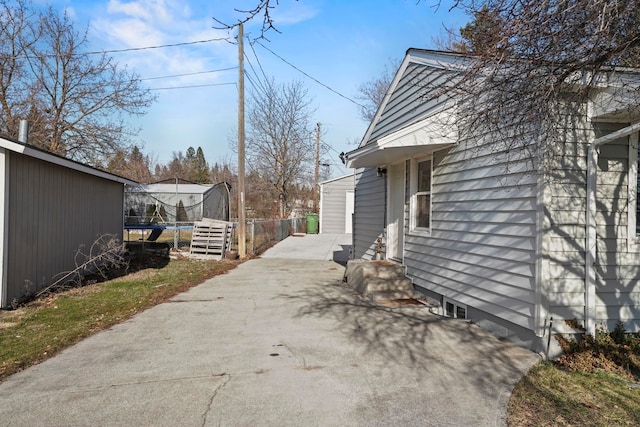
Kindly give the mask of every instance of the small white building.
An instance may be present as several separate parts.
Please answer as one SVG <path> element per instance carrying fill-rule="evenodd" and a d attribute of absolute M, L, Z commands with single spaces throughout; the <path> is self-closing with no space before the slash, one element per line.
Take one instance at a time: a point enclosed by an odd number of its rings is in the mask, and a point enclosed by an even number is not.
<path fill-rule="evenodd" d="M 352 233 L 352 218 L 354 210 L 354 174 L 344 176 L 325 181 L 320 184 L 320 196 L 319 229 L 319 233 L 331 233 L 335 234 Z"/>
<path fill-rule="evenodd" d="M 86 253 L 99 236 L 111 235 L 122 241 L 123 235 L 123 203 L 125 186 L 137 183 L 15 141 L 0 138 L 0 188 L 2 192 L 0 214 L 0 306 L 6 308 L 51 284 L 55 277 L 76 268 L 76 252 L 83 247 Z"/>

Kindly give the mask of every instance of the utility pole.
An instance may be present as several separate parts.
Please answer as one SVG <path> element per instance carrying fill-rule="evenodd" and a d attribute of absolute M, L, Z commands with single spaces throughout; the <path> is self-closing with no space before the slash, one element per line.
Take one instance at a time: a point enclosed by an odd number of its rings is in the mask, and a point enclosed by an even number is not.
<path fill-rule="evenodd" d="M 317 214 L 319 211 L 319 178 L 320 156 L 320 151 L 321 129 L 321 123 L 317 123 L 316 148 L 315 170 L 314 187 L 314 210 Z"/>
<path fill-rule="evenodd" d="M 245 198 L 245 149 L 244 94 L 244 73 L 243 58 L 244 54 L 243 41 L 243 25 L 241 22 L 238 27 L 238 51 L 239 73 L 238 89 L 239 93 L 238 110 L 238 227 L 237 231 L 238 245 L 238 254 L 241 259 L 246 257 L 246 237 Z"/>

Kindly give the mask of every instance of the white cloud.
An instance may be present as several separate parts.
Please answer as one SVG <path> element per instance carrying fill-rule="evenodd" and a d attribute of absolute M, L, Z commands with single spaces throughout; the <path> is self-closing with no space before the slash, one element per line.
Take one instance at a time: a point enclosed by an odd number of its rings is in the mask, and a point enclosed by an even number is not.
<path fill-rule="evenodd" d="M 292 3 L 284 3 L 275 8 L 272 15 L 276 28 L 280 25 L 288 25 L 300 23 L 314 18 L 319 13 L 318 9 L 302 2 L 296 2 Z"/>
<path fill-rule="evenodd" d="M 172 15 L 168 9 L 172 8 L 171 2 L 168 3 L 163 0 L 145 0 L 124 2 L 119 0 L 110 0 L 107 8 L 107 12 L 116 14 L 120 13 L 129 17 L 138 18 L 147 21 L 157 21 L 164 22 L 169 21 Z"/>
<path fill-rule="evenodd" d="M 66 6 L 64 9 L 64 10 L 68 17 L 74 20 L 77 18 L 77 14 L 75 10 L 72 6 Z"/>
<path fill-rule="evenodd" d="M 104 6 L 102 13 L 98 14 L 99 18 L 93 20 L 91 29 L 94 33 L 92 38 L 101 40 L 101 48 L 107 50 L 148 47 L 183 43 L 227 37 L 227 32 L 212 29 L 212 21 L 209 13 L 199 9 L 199 14 L 194 16 L 190 7 L 182 1 L 166 0 L 138 0 L 134 1 L 110 0 Z M 150 77 L 190 73 L 227 67 L 236 55 L 233 46 L 223 41 L 184 46 L 139 50 L 117 54 L 116 58 L 118 62 L 135 68 L 141 77 Z M 154 86 L 175 86 L 206 83 L 219 82 L 219 76 L 215 74 L 206 74 L 152 82 Z"/>

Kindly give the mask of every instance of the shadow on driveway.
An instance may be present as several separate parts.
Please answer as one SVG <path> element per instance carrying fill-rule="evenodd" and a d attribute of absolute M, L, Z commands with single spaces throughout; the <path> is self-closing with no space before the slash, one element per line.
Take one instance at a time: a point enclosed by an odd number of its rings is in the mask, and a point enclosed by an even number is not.
<path fill-rule="evenodd" d="M 498 338 L 471 322 L 443 317 L 430 312 L 427 306 L 385 307 L 364 298 L 343 283 L 330 286 L 308 288 L 280 295 L 300 306 L 296 315 L 301 318 L 318 318 L 331 319 L 336 326 L 335 330 L 362 349 L 362 354 L 368 357 L 375 355 L 388 361 L 388 367 L 400 365 L 409 368 L 414 381 L 418 381 L 425 387 L 432 387 L 446 394 L 459 388 L 462 393 L 473 392 L 491 399 L 506 400 L 513 387 L 526 371 L 539 360 L 538 355 Z M 469 410 L 480 410 L 473 407 Z"/>

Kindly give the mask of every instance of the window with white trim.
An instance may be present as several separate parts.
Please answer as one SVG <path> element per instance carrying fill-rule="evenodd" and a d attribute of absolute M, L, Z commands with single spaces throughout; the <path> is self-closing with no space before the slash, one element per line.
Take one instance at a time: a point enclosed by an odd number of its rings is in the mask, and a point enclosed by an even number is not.
<path fill-rule="evenodd" d="M 411 207 L 411 226 L 412 230 L 421 231 L 429 231 L 431 226 L 431 187 L 432 165 L 432 158 L 415 161 L 417 166 L 411 169 L 414 171 L 413 182 L 413 191 Z"/>

